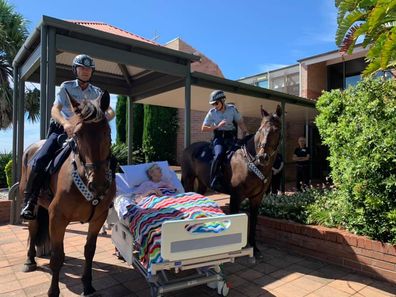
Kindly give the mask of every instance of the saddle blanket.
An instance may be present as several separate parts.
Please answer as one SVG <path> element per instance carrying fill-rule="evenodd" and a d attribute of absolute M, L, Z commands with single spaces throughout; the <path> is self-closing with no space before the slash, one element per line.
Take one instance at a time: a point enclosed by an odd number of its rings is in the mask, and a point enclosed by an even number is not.
<path fill-rule="evenodd" d="M 159 197 L 155 195 L 151 195 L 144 198 L 137 204 L 132 204 L 127 207 L 128 211 L 123 218 L 128 217 L 129 227 L 134 239 L 135 250 L 137 250 L 139 259 L 144 266 L 150 273 L 150 266 L 154 263 L 160 263 L 164 261 L 160 254 L 161 248 L 161 227 L 162 223 L 168 220 L 175 220 L 194 219 L 225 215 L 216 202 L 199 194 L 191 192 L 169 196 L 165 196 Z M 214 223 L 200 224 L 189 226 L 188 232 L 209 232 L 218 233 L 228 228 L 223 222 L 216 222 Z"/>

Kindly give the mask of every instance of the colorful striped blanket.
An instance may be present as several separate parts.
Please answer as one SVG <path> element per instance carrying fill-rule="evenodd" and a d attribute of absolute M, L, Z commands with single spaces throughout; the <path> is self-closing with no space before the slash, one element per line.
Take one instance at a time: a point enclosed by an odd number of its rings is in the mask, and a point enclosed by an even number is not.
<path fill-rule="evenodd" d="M 135 248 L 138 252 L 139 259 L 149 272 L 151 264 L 155 263 L 159 263 L 164 261 L 160 254 L 161 246 L 161 227 L 162 223 L 168 220 L 173 220 L 194 219 L 225 215 L 217 203 L 210 199 L 194 192 L 189 192 L 170 196 L 164 196 L 160 197 L 153 195 L 148 196 L 142 199 L 139 203 L 128 206 L 128 211 L 126 215 L 129 219 L 130 223 L 129 227 L 134 239 Z M 190 232 L 211 232 L 218 233 L 227 228 L 226 223 L 217 222 L 213 223 L 199 224 L 188 226 L 187 230 Z"/>

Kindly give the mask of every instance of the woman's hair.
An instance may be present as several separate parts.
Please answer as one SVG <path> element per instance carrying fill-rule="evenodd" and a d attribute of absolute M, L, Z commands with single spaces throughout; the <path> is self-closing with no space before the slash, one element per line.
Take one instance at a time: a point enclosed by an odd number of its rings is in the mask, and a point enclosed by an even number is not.
<path fill-rule="evenodd" d="M 151 180 L 152 179 L 151 174 L 153 171 L 153 170 L 158 169 L 161 171 L 161 170 L 160 166 L 156 163 L 152 164 L 146 171 L 146 173 L 148 177 Z"/>

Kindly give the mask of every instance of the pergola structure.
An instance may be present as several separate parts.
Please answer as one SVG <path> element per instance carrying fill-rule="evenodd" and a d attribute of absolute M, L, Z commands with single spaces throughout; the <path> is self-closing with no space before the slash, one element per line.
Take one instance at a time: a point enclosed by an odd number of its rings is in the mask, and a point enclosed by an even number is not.
<path fill-rule="evenodd" d="M 24 145 L 24 90 L 26 81 L 40 83 L 40 139 L 44 138 L 49 124 L 51 107 L 55 98 L 55 86 L 60 85 L 63 81 L 72 79 L 71 63 L 75 55 L 85 53 L 95 58 L 96 68 L 92 83 L 112 93 L 129 96 L 128 112 L 129 126 L 132 122 L 131 111 L 133 102 L 173 107 L 184 108 L 185 118 L 184 145 L 189 145 L 191 140 L 191 110 L 207 111 L 209 93 L 214 89 L 222 89 L 230 96 L 244 116 L 259 116 L 258 108 L 261 104 L 270 110 L 275 110 L 276 104 L 281 104 L 284 112 L 287 104 L 288 117 L 298 117 L 309 121 L 315 116 L 314 101 L 283 93 L 209 75 L 191 71 L 191 64 L 200 60 L 198 56 L 166 48 L 152 42 L 146 42 L 91 28 L 71 22 L 43 16 L 42 20 L 22 46 L 13 62 L 14 71 L 13 118 L 13 183 L 19 179 L 21 171 L 21 162 Z M 128 145 L 132 148 L 132 129 L 128 129 Z M 131 160 L 131 150 L 128 158 Z"/>

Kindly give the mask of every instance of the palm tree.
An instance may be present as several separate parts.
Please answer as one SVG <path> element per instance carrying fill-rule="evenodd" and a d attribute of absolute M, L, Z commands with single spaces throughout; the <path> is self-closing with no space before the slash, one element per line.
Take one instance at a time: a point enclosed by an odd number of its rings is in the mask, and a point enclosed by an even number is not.
<path fill-rule="evenodd" d="M 335 4 L 338 9 L 338 17 L 337 19 L 338 27 L 336 35 L 336 42 L 342 53 L 351 53 L 359 37 L 363 37 L 363 41 L 362 46 L 369 49 L 367 56 L 368 65 L 363 72 L 364 75 L 370 75 L 375 73 L 380 70 L 385 71 L 394 68 L 396 65 L 396 0 L 335 0 Z"/>
<path fill-rule="evenodd" d="M 14 11 L 14 7 L 5 0 L 0 0 L 0 129 L 5 129 L 10 126 L 12 119 L 12 91 L 10 83 L 12 81 L 13 75 L 12 62 L 26 38 L 28 34 L 26 26 L 27 22 L 22 15 Z M 39 112 L 39 91 L 36 89 L 32 91 L 27 91 L 26 98 L 26 109 L 28 112 L 28 118 L 33 121 L 37 120 Z"/>

